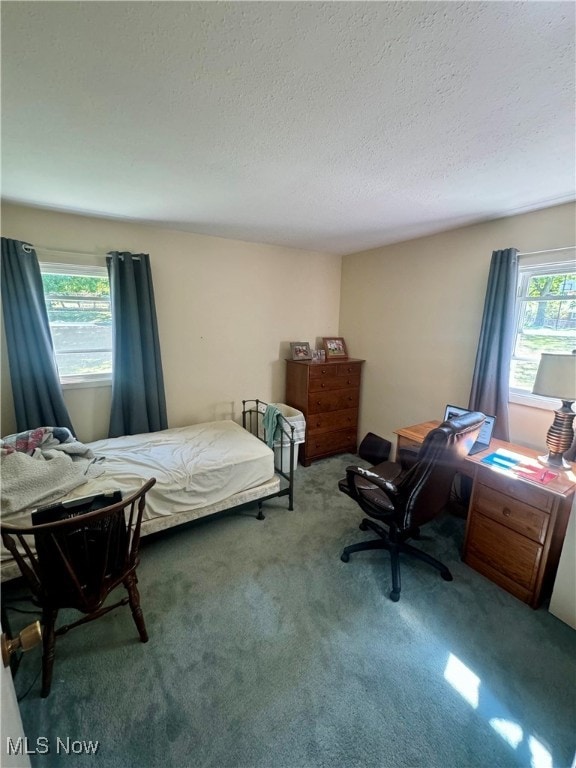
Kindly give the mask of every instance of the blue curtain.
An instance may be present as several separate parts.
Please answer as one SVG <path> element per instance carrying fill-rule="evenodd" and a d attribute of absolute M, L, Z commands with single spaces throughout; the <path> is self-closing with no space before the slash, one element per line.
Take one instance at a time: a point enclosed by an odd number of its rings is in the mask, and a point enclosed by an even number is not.
<path fill-rule="evenodd" d="M 514 336 L 515 308 L 518 272 L 518 249 L 510 248 L 493 252 L 491 262 L 479 342 L 476 359 L 469 402 L 469 409 L 496 416 L 494 436 L 503 440 L 509 441 L 508 397 L 509 393 L 510 358 L 513 350 Z"/>
<path fill-rule="evenodd" d="M 113 339 L 113 382 L 109 437 L 157 431 L 168 428 L 162 367 L 149 254 L 132 254 L 128 252 L 110 252 L 106 258 L 110 281 Z"/>
<path fill-rule="evenodd" d="M 75 434 L 63 399 L 45 302 L 40 269 L 34 248 L 28 244 L 1 237 L 1 289 L 3 314 L 16 420 L 17 430 L 23 431 L 43 426 L 66 427 Z"/>

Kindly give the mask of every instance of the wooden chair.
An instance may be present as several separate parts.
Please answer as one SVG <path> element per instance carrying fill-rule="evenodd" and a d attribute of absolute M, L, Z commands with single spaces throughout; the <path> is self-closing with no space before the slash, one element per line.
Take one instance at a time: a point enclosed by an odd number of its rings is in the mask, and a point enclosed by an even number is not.
<path fill-rule="evenodd" d="M 42 683 L 41 696 L 48 697 L 51 685 L 55 650 L 55 638 L 75 627 L 102 616 L 117 607 L 129 604 L 141 641 L 147 642 L 148 638 L 137 587 L 136 569 L 139 563 L 140 532 L 146 494 L 156 481 L 152 477 L 138 491 L 127 497 L 95 511 L 75 512 L 73 507 L 66 508 L 65 519 L 28 526 L 20 526 L 2 522 L 0 529 L 3 542 L 16 561 L 33 594 L 34 601 L 41 607 L 43 631 Z M 56 629 L 56 621 L 59 609 L 73 608 L 85 614 L 81 619 Z M 108 595 L 121 584 L 125 586 L 128 594 L 111 606 L 102 606 Z"/>

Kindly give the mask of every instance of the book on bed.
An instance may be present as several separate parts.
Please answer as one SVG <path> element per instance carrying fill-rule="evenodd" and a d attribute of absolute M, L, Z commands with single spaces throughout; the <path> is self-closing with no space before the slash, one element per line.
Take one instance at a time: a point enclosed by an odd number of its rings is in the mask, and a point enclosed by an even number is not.
<path fill-rule="evenodd" d="M 122 501 L 122 492 L 115 490 L 72 499 L 64 502 L 59 502 L 46 506 L 38 508 L 31 516 L 33 525 L 38 525 L 55 522 L 73 517 L 107 507 Z"/>

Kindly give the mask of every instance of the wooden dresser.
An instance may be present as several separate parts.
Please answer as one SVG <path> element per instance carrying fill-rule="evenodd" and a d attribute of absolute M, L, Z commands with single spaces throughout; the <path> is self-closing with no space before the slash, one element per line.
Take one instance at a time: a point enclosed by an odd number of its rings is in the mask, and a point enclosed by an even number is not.
<path fill-rule="evenodd" d="M 306 438 L 304 443 L 300 445 L 299 461 L 305 466 L 309 466 L 311 461 L 344 452 L 356 453 L 357 447 L 357 434 L 361 376 L 363 360 L 349 359 L 322 363 L 287 360 L 286 383 L 286 404 L 302 411 L 306 421 Z"/>
<path fill-rule="evenodd" d="M 463 553 L 464 562 L 533 608 L 537 608 L 551 594 L 576 488 L 576 464 L 570 471 L 557 473 L 557 477 L 545 485 L 523 479 L 510 470 L 500 470 L 482 463 L 482 458 L 499 449 L 517 454 L 524 460 L 537 463 L 537 451 L 493 438 L 489 449 L 481 453 L 466 457 L 457 470 L 471 477 L 473 482 Z M 438 425 L 437 420 L 397 430 L 399 449 L 417 449 L 430 429 Z"/>

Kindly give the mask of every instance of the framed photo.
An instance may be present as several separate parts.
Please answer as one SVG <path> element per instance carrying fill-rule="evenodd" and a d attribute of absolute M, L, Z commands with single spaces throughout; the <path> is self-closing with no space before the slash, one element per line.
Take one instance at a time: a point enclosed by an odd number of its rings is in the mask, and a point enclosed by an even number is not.
<path fill-rule="evenodd" d="M 313 362 L 324 363 L 326 359 L 325 349 L 315 349 L 313 350 L 312 351 L 312 360 Z"/>
<path fill-rule="evenodd" d="M 346 345 L 344 339 L 341 337 L 323 337 L 323 345 L 326 355 L 326 360 L 337 359 L 347 359 L 348 355 Z"/>
<path fill-rule="evenodd" d="M 308 360 L 312 359 L 312 355 L 309 343 L 307 342 L 290 342 L 291 356 L 292 360 Z"/>

